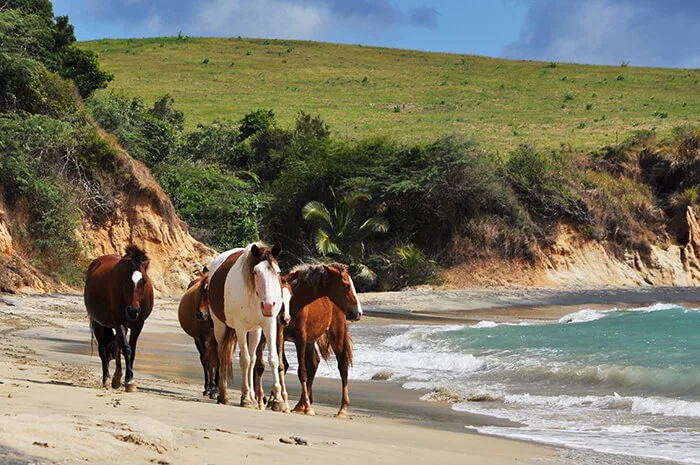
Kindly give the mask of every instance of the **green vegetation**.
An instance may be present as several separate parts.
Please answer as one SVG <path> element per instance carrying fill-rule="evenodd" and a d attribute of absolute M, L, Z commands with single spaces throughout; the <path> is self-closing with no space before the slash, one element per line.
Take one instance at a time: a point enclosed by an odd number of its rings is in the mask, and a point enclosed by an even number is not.
<path fill-rule="evenodd" d="M 383 216 L 376 215 L 363 221 L 356 218 L 362 201 L 369 200 L 367 194 L 357 193 L 351 194 L 339 199 L 335 197 L 335 192 L 331 189 L 334 204 L 330 210 L 323 204 L 317 201 L 311 201 L 304 206 L 302 211 L 305 221 L 319 225 L 315 235 L 315 248 L 324 257 L 334 257 L 344 262 L 353 264 L 361 270 L 361 275 L 366 278 L 372 278 L 372 271 L 362 263 L 365 257 L 365 240 L 375 233 L 383 233 L 388 231 L 388 222 Z"/>
<path fill-rule="evenodd" d="M 581 65 L 496 59 L 473 56 L 297 41 L 252 39 L 154 38 L 144 39 L 98 40 L 79 44 L 81 48 L 99 53 L 101 65 L 116 75 L 111 87 L 150 103 L 165 93 L 171 94 L 186 117 L 187 130 L 224 118 L 237 121 L 256 108 L 272 108 L 281 127 L 292 127 L 299 111 L 321 116 L 337 137 L 359 139 L 383 135 L 402 143 L 427 143 L 439 137 L 452 135 L 474 139 L 486 149 L 506 153 L 524 142 L 544 150 L 557 149 L 563 144 L 592 151 L 640 129 L 654 130 L 666 136 L 674 126 L 698 123 L 700 112 L 700 70 Z M 582 97 L 596 93 L 596 116 L 587 111 Z M 668 118 L 653 117 L 654 109 L 668 113 Z M 605 123 L 593 120 L 601 114 L 607 114 Z M 201 63 L 205 56 L 211 61 L 204 67 Z M 566 94 L 575 99 L 564 103 Z M 653 108 L 646 106 L 654 96 Z"/>
<path fill-rule="evenodd" d="M 9 207 L 23 214 L 11 221 L 12 232 L 35 265 L 41 270 L 75 285 L 83 280 L 84 259 L 74 232 L 79 220 L 86 214 L 97 222 L 111 212 L 112 202 L 105 194 L 98 173 L 100 169 L 114 166 L 116 153 L 98 134 L 88 115 L 81 109 L 73 91 L 73 82 L 81 96 L 90 95 L 95 89 L 105 87 L 112 76 L 100 70 L 95 53 L 74 47 L 75 38 L 67 17 L 54 18 L 51 3 L 47 0 L 9 0 L 0 10 L 0 138 L 0 196 Z"/>
<path fill-rule="evenodd" d="M 671 234 L 680 242 L 687 241 L 687 231 L 673 226 L 688 206 L 696 207 L 700 198 L 700 131 L 694 128 L 700 106 L 697 70 L 625 68 L 623 78 L 618 68 L 522 62 L 364 47 L 270 40 L 167 38 L 92 42 L 75 49 L 72 29 L 65 18 L 53 18 L 48 0 L 16 0 L 0 12 L 0 188 L 4 202 L 27 215 L 14 224 L 25 248 L 40 268 L 74 284 L 80 280 L 83 263 L 74 228 L 86 216 L 98 224 L 113 213 L 117 183 L 122 188 L 130 182 L 116 171 L 119 155 L 98 133 L 91 116 L 135 157 L 148 166 L 196 237 L 220 250 L 238 246 L 260 237 L 284 242 L 283 266 L 324 255 L 353 263 L 356 271 L 371 269 L 377 279 L 358 282 L 361 288 L 392 289 L 434 281 L 441 265 L 496 259 L 536 263 L 552 245 L 559 225 L 566 223 L 621 257 L 632 251 L 649 260 L 652 243 Z M 99 91 L 111 76 L 98 68 L 93 52 L 100 52 L 103 64 L 116 73 L 116 90 Z M 84 105 L 73 93 L 73 82 L 85 98 Z"/>

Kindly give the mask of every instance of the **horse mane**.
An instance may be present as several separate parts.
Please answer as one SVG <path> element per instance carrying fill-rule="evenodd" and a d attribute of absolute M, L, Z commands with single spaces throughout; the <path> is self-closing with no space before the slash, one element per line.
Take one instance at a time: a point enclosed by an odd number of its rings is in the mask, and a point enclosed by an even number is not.
<path fill-rule="evenodd" d="M 263 261 L 271 259 L 277 261 L 272 257 L 269 246 L 261 242 L 257 242 L 246 247 L 244 254 L 241 258 L 242 262 L 242 270 L 244 282 L 250 295 L 255 293 L 255 279 L 253 271 L 254 267 Z M 258 257 L 254 257 L 251 251 L 253 245 L 256 245 L 260 249 L 260 253 Z"/>
<path fill-rule="evenodd" d="M 329 272 L 328 267 L 338 268 L 342 272 L 347 270 L 347 265 L 337 262 L 327 264 L 320 263 L 312 264 L 303 264 L 295 266 L 286 277 L 285 277 L 292 287 L 296 288 L 301 282 L 311 287 L 316 290 L 325 285 L 329 277 Z"/>
<path fill-rule="evenodd" d="M 124 258 L 129 259 L 133 265 L 134 269 L 138 269 L 145 263 L 149 261 L 149 259 L 144 251 L 138 247 L 134 245 L 130 245 L 126 247 L 125 252 Z"/>

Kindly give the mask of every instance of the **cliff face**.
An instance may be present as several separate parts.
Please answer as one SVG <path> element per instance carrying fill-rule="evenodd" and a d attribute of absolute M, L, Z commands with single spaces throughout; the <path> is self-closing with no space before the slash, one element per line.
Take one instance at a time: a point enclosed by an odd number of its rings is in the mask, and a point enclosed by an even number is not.
<path fill-rule="evenodd" d="M 115 183 L 113 214 L 96 226 L 86 216 L 75 231 L 88 260 L 104 254 L 123 254 L 127 245 L 134 244 L 144 249 L 150 258 L 149 274 L 158 295 L 180 296 L 188 283 L 216 253 L 190 236 L 185 223 L 177 217 L 171 201 L 143 164 L 133 159 L 123 149 L 118 149 L 119 170 L 116 176 L 129 181 Z M 18 241 L 13 238 L 12 230 L 21 230 L 21 222 L 14 218 L 21 216 L 21 212 L 9 212 L 0 198 L 0 292 L 49 292 L 70 290 L 66 286 L 43 274 L 28 263 Z"/>
<path fill-rule="evenodd" d="M 612 254 L 600 242 L 587 240 L 573 228 L 567 225 L 559 225 L 554 245 L 539 254 L 536 264 L 493 260 L 461 265 L 445 270 L 443 277 L 447 287 L 452 288 L 505 285 L 528 286 L 572 286 L 576 287 L 599 286 L 642 286 L 647 285 L 692 286 L 700 284 L 700 226 L 692 208 L 688 207 L 682 227 L 687 230 L 687 244 L 668 243 L 652 245 L 648 257 L 643 257 L 637 252 L 626 252 L 621 258 Z"/>
<path fill-rule="evenodd" d="M 178 218 L 169 198 L 142 163 L 133 159 L 122 150 L 120 154 L 130 176 L 128 187 L 117 197 L 115 214 L 102 225 L 95 227 L 88 222 L 83 222 L 76 232 L 89 256 L 94 257 L 106 254 L 122 254 L 127 245 L 132 244 L 141 247 L 150 258 L 149 275 L 156 291 L 162 295 L 180 296 L 187 285 L 216 254 L 214 250 L 195 240 L 188 232 L 186 223 Z"/>

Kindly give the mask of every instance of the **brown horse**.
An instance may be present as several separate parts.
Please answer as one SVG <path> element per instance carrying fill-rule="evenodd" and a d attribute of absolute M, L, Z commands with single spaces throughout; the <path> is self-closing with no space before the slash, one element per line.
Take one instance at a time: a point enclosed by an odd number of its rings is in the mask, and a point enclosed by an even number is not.
<path fill-rule="evenodd" d="M 349 405 L 348 384 L 347 380 L 348 368 L 352 361 L 352 345 L 346 321 L 358 321 L 362 314 L 362 309 L 346 265 L 336 263 L 329 265 L 304 265 L 296 268 L 282 279 L 288 283 L 292 291 L 290 306 L 291 320 L 288 326 L 280 329 L 284 339 L 295 343 L 298 362 L 298 374 L 301 385 L 301 397 L 293 411 L 302 411 L 308 415 L 313 415 L 311 384 L 315 375 L 319 359 L 315 349 L 315 343 L 319 342 L 324 358 L 328 359 L 329 355 L 328 347 L 332 348 L 336 356 L 342 384 L 342 395 L 341 406 L 337 416 L 346 417 Z M 255 374 L 261 374 L 265 364 L 259 363 Z M 281 362 L 280 370 L 285 372 L 288 365 Z M 286 387 L 283 383 L 283 399 L 287 399 Z M 280 358 L 284 360 L 284 353 L 280 350 Z M 262 390 L 258 387 L 256 393 Z"/>
<path fill-rule="evenodd" d="M 200 277 L 190 282 L 188 289 L 181 299 L 178 310 L 178 318 L 183 331 L 193 338 L 200 356 L 200 360 L 204 373 L 204 388 L 203 395 L 215 399 L 218 394 L 218 384 L 219 370 L 216 365 L 210 365 L 206 357 L 206 342 L 213 337 L 213 323 L 210 315 L 208 291 L 208 282 L 209 278 L 208 271 L 205 266 Z"/>
<path fill-rule="evenodd" d="M 102 362 L 103 376 L 102 383 L 106 388 L 109 375 L 109 360 L 115 359 L 116 369 L 111 386 L 116 389 L 120 387 L 122 374 L 120 352 L 123 353 L 126 365 L 125 390 L 130 393 L 137 389 L 133 379 L 133 362 L 135 357 L 137 340 L 143 328 L 144 323 L 152 311 L 154 298 L 152 285 L 147 273 L 149 261 L 145 253 L 136 246 L 128 246 L 123 257 L 116 255 L 104 255 L 94 260 L 88 267 L 84 292 L 84 300 L 89 317 L 92 333 L 98 343 L 98 351 Z M 130 335 L 127 342 L 127 333 L 130 329 Z"/>

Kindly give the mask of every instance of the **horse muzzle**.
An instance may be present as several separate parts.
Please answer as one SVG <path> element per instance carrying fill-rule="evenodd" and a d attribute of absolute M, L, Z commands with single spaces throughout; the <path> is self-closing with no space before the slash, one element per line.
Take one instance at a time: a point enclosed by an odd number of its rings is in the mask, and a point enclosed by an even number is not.
<path fill-rule="evenodd" d="M 351 309 L 346 312 L 346 320 L 354 322 L 360 320 L 362 314 L 361 313 L 357 307 L 356 307 L 352 309 Z"/>
<path fill-rule="evenodd" d="M 142 308 L 138 307 L 127 306 L 126 309 L 126 315 L 127 319 L 132 321 L 138 319 L 139 316 Z"/>
<path fill-rule="evenodd" d="M 280 314 L 278 320 L 279 325 L 283 327 L 287 327 L 289 325 L 291 318 L 285 317 L 284 314 Z"/>
<path fill-rule="evenodd" d="M 273 316 L 273 312 L 275 308 L 276 302 L 272 301 L 274 302 L 262 302 L 260 303 L 261 311 L 264 317 L 271 317 Z"/>

